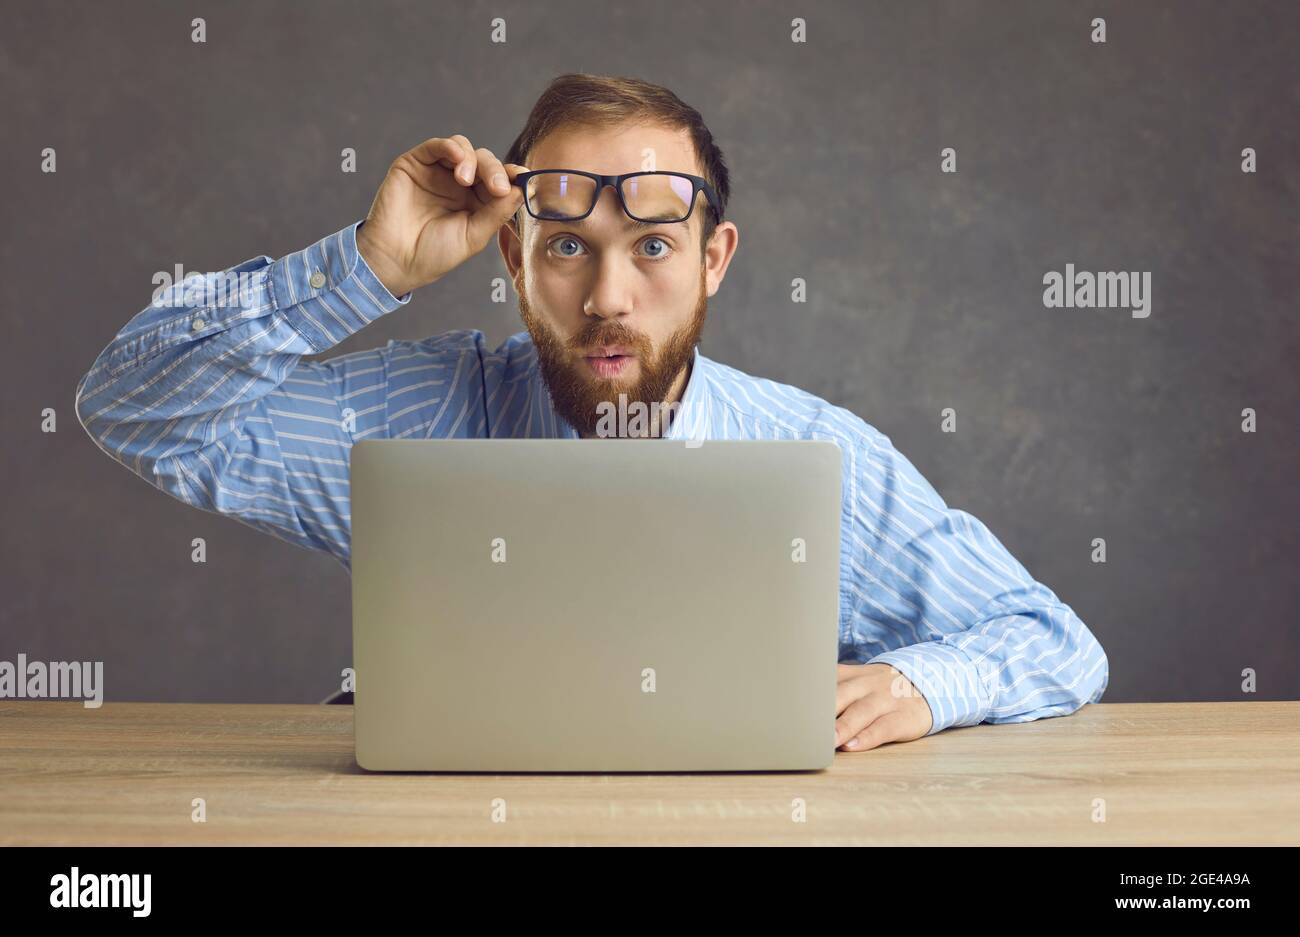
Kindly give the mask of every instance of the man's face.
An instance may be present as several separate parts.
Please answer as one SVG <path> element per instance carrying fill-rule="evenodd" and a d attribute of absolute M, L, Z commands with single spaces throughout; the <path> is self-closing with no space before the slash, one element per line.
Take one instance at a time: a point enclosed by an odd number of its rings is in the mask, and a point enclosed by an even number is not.
<path fill-rule="evenodd" d="M 541 370 L 558 413 L 585 436 L 596 435 L 601 402 L 619 408 L 619 397 L 646 405 L 679 399 L 688 377 L 688 366 L 705 323 L 708 297 L 717 289 L 709 257 L 701 258 L 700 237 L 707 203 L 701 193 L 687 222 L 639 226 L 623 212 L 613 188 L 605 188 L 591 214 L 577 222 L 538 221 L 521 208 L 519 238 L 503 229 L 500 242 L 518 292 L 521 316 L 537 348 Z M 688 134 L 647 125 L 629 124 L 612 128 L 564 127 L 544 138 L 529 158 L 528 169 L 575 169 L 611 175 L 650 168 L 701 174 Z M 654 167 L 644 166 L 646 149 L 654 150 Z"/>

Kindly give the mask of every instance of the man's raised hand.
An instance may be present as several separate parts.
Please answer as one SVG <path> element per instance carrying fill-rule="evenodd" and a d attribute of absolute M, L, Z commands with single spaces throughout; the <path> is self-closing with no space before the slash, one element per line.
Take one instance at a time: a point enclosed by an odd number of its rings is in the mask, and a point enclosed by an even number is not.
<path fill-rule="evenodd" d="M 435 281 L 484 248 L 523 202 L 522 190 L 511 181 L 527 167 L 502 163 L 486 148 L 475 149 L 465 135 L 457 134 L 444 138 L 431 138 L 398 157 L 391 165 L 357 234 L 358 247 L 366 262 L 393 295 L 398 296 Z"/>

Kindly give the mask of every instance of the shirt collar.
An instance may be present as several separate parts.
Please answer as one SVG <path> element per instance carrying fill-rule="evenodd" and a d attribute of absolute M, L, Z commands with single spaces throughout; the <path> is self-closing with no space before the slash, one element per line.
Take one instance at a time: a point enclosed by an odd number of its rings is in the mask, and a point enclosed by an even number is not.
<path fill-rule="evenodd" d="M 690 376 L 669 429 L 663 438 L 671 440 L 691 440 L 702 441 L 708 433 L 708 408 L 709 380 L 707 372 L 709 360 L 700 354 L 697 346 L 693 350 Z"/>

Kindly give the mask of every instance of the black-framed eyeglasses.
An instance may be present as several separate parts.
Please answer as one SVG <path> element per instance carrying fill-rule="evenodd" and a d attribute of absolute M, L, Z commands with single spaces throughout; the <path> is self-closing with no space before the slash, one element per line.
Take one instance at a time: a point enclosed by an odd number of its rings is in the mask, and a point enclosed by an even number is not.
<path fill-rule="evenodd" d="M 719 203 L 715 188 L 702 177 L 680 172 L 660 171 L 644 171 L 615 175 L 602 175 L 578 170 L 548 169 L 519 173 L 512 182 L 523 188 L 526 211 L 536 219 L 546 221 L 576 221 L 587 217 L 595 208 L 600 194 L 606 186 L 614 186 L 623 210 L 633 220 L 652 223 L 672 223 L 684 221 L 690 217 L 698 195 L 702 191 L 718 222 L 722 221 Z"/>

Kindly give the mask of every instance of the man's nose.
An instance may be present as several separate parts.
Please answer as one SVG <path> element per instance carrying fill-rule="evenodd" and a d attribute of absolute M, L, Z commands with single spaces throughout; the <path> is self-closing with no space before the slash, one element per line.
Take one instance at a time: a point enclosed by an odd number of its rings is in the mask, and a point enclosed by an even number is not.
<path fill-rule="evenodd" d="M 602 318 L 615 318 L 632 313 L 632 285 L 636 270 L 633 260 L 617 251 L 607 250 L 600 253 L 584 309 L 585 314 Z M 612 187 L 605 187 L 589 218 L 595 227 L 599 238 L 601 232 L 609 232 L 611 244 L 620 230 L 625 219 L 617 194 Z"/>
<path fill-rule="evenodd" d="M 626 258 L 606 256 L 600 259 L 584 307 L 584 312 L 588 315 L 603 318 L 617 318 L 629 315 L 632 311 L 631 278 L 626 268 L 628 263 Z"/>

